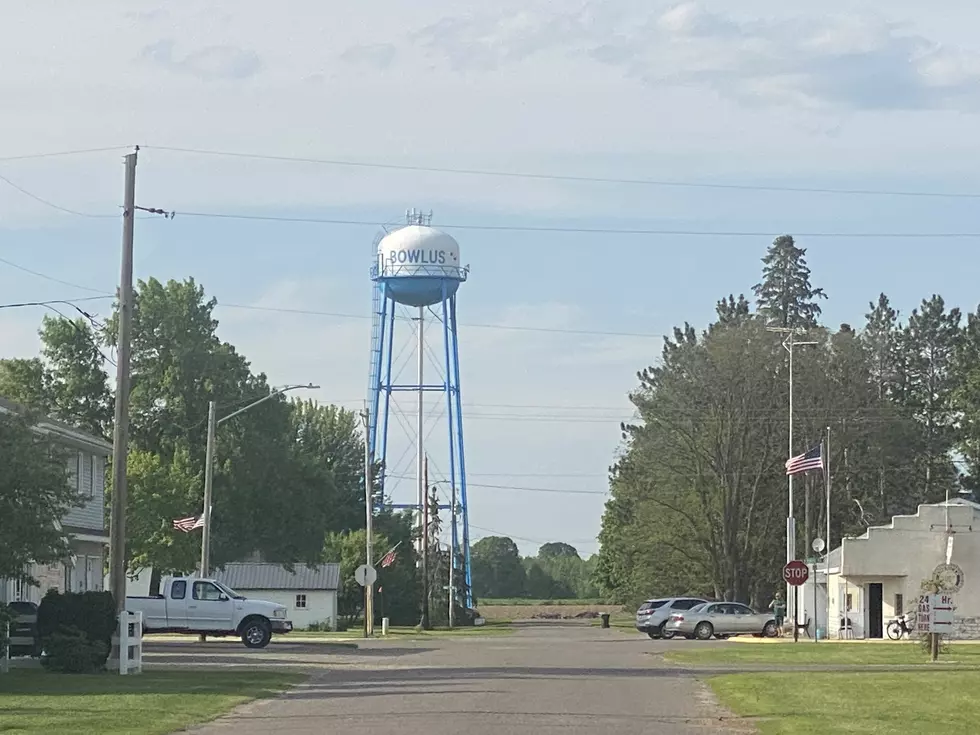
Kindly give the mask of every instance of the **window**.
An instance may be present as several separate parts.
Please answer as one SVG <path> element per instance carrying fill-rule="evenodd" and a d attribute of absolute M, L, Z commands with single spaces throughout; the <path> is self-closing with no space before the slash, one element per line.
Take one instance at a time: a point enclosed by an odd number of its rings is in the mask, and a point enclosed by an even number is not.
<path fill-rule="evenodd" d="M 69 592 L 73 591 L 72 587 L 73 583 L 73 565 L 69 562 L 64 563 L 64 591 Z"/>
<path fill-rule="evenodd" d="M 733 608 L 733 613 L 739 615 L 748 615 L 753 614 L 751 609 L 744 605 L 735 603 L 730 606 Z"/>
<path fill-rule="evenodd" d="M 194 600 L 211 601 L 219 601 L 223 593 L 214 585 L 209 582 L 195 582 L 193 585 L 192 596 Z"/>
<path fill-rule="evenodd" d="M 94 497 L 95 491 L 95 466 L 96 464 L 94 455 L 90 454 L 86 454 L 86 459 L 88 483 L 88 497 L 90 498 Z"/>
<path fill-rule="evenodd" d="M 307 601 L 306 594 L 297 594 L 295 601 L 295 607 L 298 609 L 305 609 L 307 606 Z"/>
<path fill-rule="evenodd" d="M 700 600 L 686 599 L 681 599 L 675 601 L 671 606 L 672 609 L 683 610 L 689 610 L 693 607 L 701 602 Z"/>
<path fill-rule="evenodd" d="M 185 599 L 187 582 L 184 580 L 178 580 L 171 583 L 171 598 L 177 600 L 181 600 Z"/>
<path fill-rule="evenodd" d="M 852 608 L 853 603 L 852 594 L 848 593 L 846 596 L 846 611 L 853 611 L 853 606 Z"/>
<path fill-rule="evenodd" d="M 894 611 L 896 615 L 902 615 L 904 612 L 904 595 L 899 593 L 895 593 Z"/>
<path fill-rule="evenodd" d="M 69 479 L 69 485 L 77 491 L 80 491 L 81 481 L 81 462 L 82 452 L 76 452 L 74 457 L 70 457 L 68 461 Z"/>
<path fill-rule="evenodd" d="M 643 603 L 638 610 L 639 612 L 650 611 L 657 609 L 663 606 L 666 602 L 666 600 L 651 600 Z"/>

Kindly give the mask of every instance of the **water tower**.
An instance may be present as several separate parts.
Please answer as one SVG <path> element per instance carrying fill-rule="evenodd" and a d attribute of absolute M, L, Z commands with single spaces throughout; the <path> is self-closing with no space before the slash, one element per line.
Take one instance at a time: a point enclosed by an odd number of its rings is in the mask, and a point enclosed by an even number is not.
<path fill-rule="evenodd" d="M 448 444 L 439 443 L 448 456 L 439 456 L 439 468 L 444 474 L 450 501 L 439 508 L 449 510 L 450 542 L 455 573 L 463 572 L 467 588 L 471 590 L 471 574 L 466 472 L 461 401 L 456 294 L 469 269 L 461 267 L 458 242 L 451 236 L 430 226 L 432 216 L 413 211 L 406 213 L 406 225 L 387 233 L 377 244 L 376 261 L 370 274 L 374 284 L 372 345 L 369 390 L 370 417 L 367 437 L 372 458 L 384 466 L 380 480 L 384 497 L 388 496 L 386 485 L 401 478 L 389 463 L 389 433 L 393 393 L 414 394 L 415 433 L 415 468 L 413 500 L 409 503 L 393 503 L 394 508 L 411 508 L 421 515 L 427 493 L 426 460 L 436 458 L 427 448 L 426 418 L 438 418 L 443 421 Z M 406 322 L 414 328 L 416 360 L 415 380 L 407 383 L 400 379 L 400 371 L 393 373 L 395 354 L 404 352 L 398 345 L 396 323 L 407 327 Z M 444 410 L 427 417 L 426 394 L 440 394 L 439 401 L 445 400 Z M 426 358 L 438 357 L 436 377 L 426 374 Z M 465 604 L 472 606 L 471 591 Z M 458 568 L 457 557 L 461 557 L 462 571 Z M 434 326 L 426 330 L 427 321 Z"/>

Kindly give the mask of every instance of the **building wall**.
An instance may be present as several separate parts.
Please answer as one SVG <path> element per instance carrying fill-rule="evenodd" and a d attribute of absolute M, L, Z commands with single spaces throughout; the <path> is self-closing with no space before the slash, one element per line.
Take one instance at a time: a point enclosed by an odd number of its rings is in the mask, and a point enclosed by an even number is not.
<path fill-rule="evenodd" d="M 905 612 L 914 610 L 921 591 L 921 583 L 932 576 L 936 567 L 946 561 L 947 543 L 947 509 L 940 505 L 921 506 L 916 516 L 896 516 L 891 527 L 870 528 L 866 538 L 844 539 L 841 573 L 831 575 L 830 587 L 832 618 L 838 625 L 844 606 L 844 595 L 851 594 L 851 609 L 848 615 L 853 623 L 855 637 L 865 637 L 869 623 L 868 586 L 872 583 L 882 583 L 882 615 L 884 624 L 904 611 L 896 608 L 896 595 L 902 595 L 901 602 Z M 963 505 L 949 507 L 949 525 L 954 532 L 951 561 L 963 568 L 964 582 L 962 590 L 954 595 L 956 608 L 957 629 L 953 637 L 980 638 L 980 516 L 974 506 Z"/>
<path fill-rule="evenodd" d="M 66 525 L 103 532 L 105 528 L 104 503 L 105 479 L 105 457 L 83 450 L 73 451 L 68 460 L 70 481 L 85 501 L 83 506 L 70 509 L 63 520 Z"/>
<path fill-rule="evenodd" d="M 337 601 L 337 591 L 311 590 L 244 590 L 236 587 L 236 591 L 248 597 L 277 603 L 287 608 L 287 619 L 291 620 L 295 630 L 303 630 L 308 629 L 311 623 L 319 623 L 328 627 L 332 630 L 336 630 Z M 306 595 L 306 608 L 297 608 L 297 595 Z"/>

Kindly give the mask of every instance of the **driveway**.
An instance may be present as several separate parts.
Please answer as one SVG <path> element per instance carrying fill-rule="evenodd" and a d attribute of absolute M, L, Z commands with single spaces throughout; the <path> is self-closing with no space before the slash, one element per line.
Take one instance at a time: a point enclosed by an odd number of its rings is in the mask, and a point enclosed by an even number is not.
<path fill-rule="evenodd" d="M 170 653 L 182 666 L 190 662 L 260 665 L 264 664 L 302 666 L 312 671 L 310 680 L 279 698 L 250 704 L 194 732 L 211 735 L 317 734 L 336 731 L 352 735 L 504 735 L 530 733 L 537 735 L 608 735 L 650 733 L 669 735 L 749 733 L 755 730 L 720 709 L 692 671 L 666 665 L 654 652 L 666 650 L 673 642 L 655 642 L 631 632 L 579 625 L 523 627 L 511 636 L 431 639 L 416 642 L 371 640 L 359 643 L 360 649 L 332 649 L 313 643 L 275 643 L 260 653 L 214 644 L 216 651 L 195 651 L 196 646 L 183 646 L 183 651 L 148 650 L 146 663 L 162 663 Z"/>

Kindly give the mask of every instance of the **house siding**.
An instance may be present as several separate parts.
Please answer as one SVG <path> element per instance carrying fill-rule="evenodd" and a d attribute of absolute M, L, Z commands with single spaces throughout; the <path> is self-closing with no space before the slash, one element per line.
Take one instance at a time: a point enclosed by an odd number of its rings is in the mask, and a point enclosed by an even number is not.
<path fill-rule="evenodd" d="M 69 473 L 71 481 L 85 501 L 82 506 L 70 509 L 63 520 L 63 524 L 100 533 L 105 533 L 105 457 L 91 452 L 79 450 L 68 459 Z"/>
<path fill-rule="evenodd" d="M 313 622 L 337 630 L 337 592 L 332 590 L 315 590 L 293 589 L 286 590 L 256 589 L 236 589 L 239 593 L 251 598 L 280 604 L 287 608 L 287 619 L 291 620 L 295 630 L 307 630 Z M 296 608 L 297 595 L 306 595 L 306 608 Z"/>

